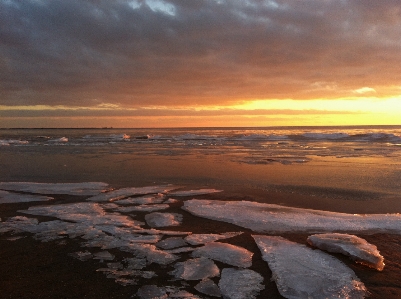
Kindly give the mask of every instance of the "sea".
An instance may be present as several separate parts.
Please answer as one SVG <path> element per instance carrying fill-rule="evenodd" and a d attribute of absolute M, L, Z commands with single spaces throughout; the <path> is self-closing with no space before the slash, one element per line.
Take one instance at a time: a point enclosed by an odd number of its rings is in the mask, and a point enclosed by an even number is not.
<path fill-rule="evenodd" d="M 195 227 L 195 222 L 207 226 L 206 221 L 221 221 L 225 225 L 208 227 L 206 235 L 213 232 L 240 239 L 232 243 L 255 251 L 256 245 L 247 245 L 253 233 L 284 236 L 291 233 L 290 239 L 298 242 L 308 234 L 318 232 L 337 232 L 362 235 L 383 234 L 397 236 L 401 234 L 400 216 L 401 210 L 401 126 L 335 126 L 331 127 L 265 127 L 231 128 L 77 128 L 0 129 L 0 234 L 11 230 L 3 227 L 12 227 L 38 234 L 38 229 L 27 229 L 28 225 L 41 225 L 30 220 L 8 217 L 21 214 L 9 208 L 2 210 L 1 198 L 8 204 L 20 195 L 57 197 L 57 193 L 73 197 L 77 195 L 75 188 L 91 188 L 95 186 L 108 186 L 98 191 L 106 195 L 94 210 L 93 203 L 82 208 L 82 200 L 87 205 L 89 193 L 76 198 L 81 205 L 72 207 L 71 214 L 101 215 L 96 209 L 102 209 L 113 214 L 139 213 L 137 217 L 143 224 L 136 223 L 136 233 L 145 234 L 167 220 L 164 229 L 182 225 L 181 231 L 202 233 L 202 227 Z M 255 287 L 250 292 L 238 286 L 225 285 L 226 281 L 248 278 L 256 274 L 234 272 L 250 266 L 231 265 L 219 279 L 213 278 L 216 287 L 214 295 L 205 293 L 203 288 L 185 284 L 169 289 L 158 280 L 140 292 L 138 284 L 128 283 L 138 298 L 149 298 L 146 293 L 158 292 L 175 299 L 176 292 L 185 291 L 193 295 L 185 298 L 207 298 L 223 292 L 223 298 L 233 298 L 228 289 L 239 288 L 238 292 L 245 292 L 240 298 L 262 298 L 264 294 L 258 278 L 251 279 Z M 400 238 L 384 249 L 391 255 L 383 258 L 396 260 L 389 275 L 384 267 L 378 285 L 372 282 L 370 270 L 356 269 L 357 274 L 362 276 L 373 298 L 381 298 L 378 294 L 389 287 L 383 282 L 396 272 L 400 257 L 395 248 L 401 247 Z M 279 283 L 290 270 L 270 265 L 269 260 L 279 260 L 288 247 L 284 241 L 284 249 L 261 257 L 275 274 L 279 294 L 275 298 L 288 298 L 287 290 L 292 288 L 293 277 L 284 286 Z M 176 259 L 157 261 L 165 267 L 169 263 L 177 281 L 187 280 L 180 274 L 186 266 L 194 271 L 186 253 L 187 263 L 173 266 Z M 109 225 L 119 226 L 120 222 L 110 219 L 100 228 L 91 223 L 94 227 L 126 241 L 121 230 L 118 234 Z M 76 217 L 69 218 L 51 210 L 41 211 L 35 215 L 55 217 L 62 220 L 83 223 Z M 174 233 L 163 231 L 159 237 L 136 242 L 152 244 L 168 240 Z M 140 209 L 132 198 L 156 193 L 156 199 L 143 200 Z M 387 298 L 401 297 L 401 283 L 391 284 L 392 292 Z M 354 282 L 360 289 L 355 294 L 337 298 L 365 298 L 364 288 Z M 271 248 L 273 241 L 255 237 L 260 249 L 264 246 Z M 323 217 L 316 226 L 310 225 L 317 214 Z M 159 209 L 167 215 L 146 216 Z M 134 251 L 146 256 L 150 252 L 135 247 Z M 247 241 L 236 236 L 241 231 L 247 233 Z M 226 262 L 218 258 L 218 266 L 222 272 Z M 235 254 L 222 245 L 221 254 Z M 127 244 L 106 247 L 102 242 L 104 248 L 126 248 Z M 234 225 L 238 226 L 237 231 L 225 235 Z M 277 220 L 270 222 L 263 218 L 273 215 Z M 193 223 L 185 225 L 185 217 L 191 217 Z M 213 253 L 208 252 L 206 258 L 213 260 Z M 362 222 L 351 217 L 365 217 Z M 195 248 L 176 250 L 181 253 Z M 185 193 L 173 193 L 175 188 Z M 142 204 L 156 205 L 152 209 Z M 300 259 L 307 265 L 312 262 Z M 210 248 L 215 253 L 220 248 Z M 266 282 L 271 277 L 262 277 Z M 117 208 L 119 201 L 123 207 Z"/>

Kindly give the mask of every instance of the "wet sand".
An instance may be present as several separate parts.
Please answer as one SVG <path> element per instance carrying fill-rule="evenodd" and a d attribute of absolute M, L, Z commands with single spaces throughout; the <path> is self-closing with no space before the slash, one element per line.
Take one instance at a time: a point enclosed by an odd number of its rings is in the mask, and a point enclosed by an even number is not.
<path fill-rule="evenodd" d="M 124 286 L 120 285 L 96 270 L 107 265 L 97 260 L 80 261 L 70 256 L 70 253 L 87 249 L 92 252 L 100 251 L 98 248 L 82 248 L 78 239 L 65 239 L 47 242 L 42 242 L 35 240 L 28 234 L 24 234 L 23 238 L 12 241 L 7 238 L 16 237 L 8 233 L 0 235 L 0 253 L 1 261 L 0 282 L 1 298 L 131 298 L 142 284 L 155 284 L 160 286 L 171 285 L 181 286 L 178 282 L 170 281 L 173 277 L 166 273 L 172 270 L 172 265 L 163 266 L 155 265 L 146 268 L 158 270 L 159 276 L 151 279 L 139 279 L 137 286 Z M 385 269 L 380 272 L 355 263 L 342 255 L 333 254 L 351 268 L 365 285 L 370 293 L 370 298 L 386 298 L 391 299 L 401 298 L 401 235 L 379 234 L 369 235 L 357 234 L 376 246 L 385 259 Z M 251 236 L 252 231 L 230 224 L 196 217 L 180 209 L 182 202 L 178 202 L 170 207 L 169 212 L 178 212 L 184 215 L 184 221 L 180 227 L 171 227 L 171 230 L 188 231 L 195 233 L 217 233 L 231 231 L 244 231 L 243 235 L 220 241 L 240 246 L 254 252 L 253 261 L 251 269 L 256 271 L 264 276 L 264 289 L 257 298 L 282 298 L 278 292 L 275 283 L 270 280 L 271 274 L 266 262 L 262 260 L 260 252 Z M 0 204 L 0 216 L 3 220 L 10 216 L 23 215 L 15 211 L 34 205 L 42 205 L 43 203 Z M 250 200 L 249 191 L 244 196 L 236 192 L 202 196 L 197 198 L 215 199 Z M 283 237 L 302 244 L 306 244 L 307 234 L 284 234 Z M 56 195 L 54 203 L 83 201 L 81 197 Z M 193 287 L 197 282 L 188 281 L 190 291 L 203 298 L 208 297 L 197 292 Z M 112 248 L 110 252 L 120 258 L 130 255 Z M 143 220 L 145 213 L 136 213 L 135 220 Z M 220 269 L 228 266 L 221 263 L 216 262 Z M 254 193 L 255 198 L 263 198 L 262 194 Z M 183 259 L 187 258 L 190 254 L 183 254 Z M 269 192 L 270 199 L 276 194 Z M 306 200 L 305 195 L 297 200 Z M 49 220 L 47 216 L 40 220 Z M 284 199 L 279 197 L 275 201 Z"/>

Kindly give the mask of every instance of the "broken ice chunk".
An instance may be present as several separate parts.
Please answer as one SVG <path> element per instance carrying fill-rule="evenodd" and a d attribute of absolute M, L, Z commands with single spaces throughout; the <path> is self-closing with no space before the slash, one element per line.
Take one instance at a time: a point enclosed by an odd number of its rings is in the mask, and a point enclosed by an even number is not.
<path fill-rule="evenodd" d="M 161 227 L 172 226 L 176 226 L 180 225 L 183 217 L 181 214 L 173 213 L 161 213 L 156 212 L 148 214 L 144 217 L 148 225 L 152 227 Z"/>
<path fill-rule="evenodd" d="M 18 191 L 34 193 L 45 194 L 57 194 L 80 195 L 95 195 L 103 191 L 107 188 L 108 184 L 100 182 L 94 182 L 72 183 L 45 183 L 23 182 L 0 182 L 0 189 L 12 191 Z"/>
<path fill-rule="evenodd" d="M 219 287 L 224 299 L 255 299 L 259 292 L 265 288 L 262 284 L 264 278 L 258 273 L 252 270 L 246 269 L 242 269 L 240 270 L 232 268 L 224 268 L 221 274 L 221 278 L 219 282 Z"/>
<path fill-rule="evenodd" d="M 98 225 L 102 224 L 107 225 L 128 226 L 134 228 L 139 228 L 136 223 L 132 221 L 129 217 L 118 214 L 106 213 L 99 204 L 95 203 L 81 202 L 79 203 L 44 206 L 37 206 L 31 207 L 27 210 L 20 210 L 19 212 L 27 214 L 56 217 L 60 219 L 84 223 L 89 223 L 92 225 Z"/>
<path fill-rule="evenodd" d="M 224 190 L 208 189 L 200 189 L 198 190 L 188 190 L 171 192 L 170 191 L 169 196 L 189 196 L 204 195 L 212 193 L 221 192 Z"/>
<path fill-rule="evenodd" d="M 201 298 L 195 295 L 184 290 L 180 290 L 180 291 L 170 293 L 168 298 L 185 299 L 201 299 Z"/>
<path fill-rule="evenodd" d="M 253 253 L 249 251 L 244 248 L 229 244 L 225 243 L 215 242 L 211 242 L 213 243 L 208 243 L 201 247 L 196 249 L 192 254 L 193 257 L 205 257 L 228 264 L 234 266 L 245 268 L 252 266 L 252 259 Z"/>
<path fill-rule="evenodd" d="M 171 249 L 179 247 L 186 246 L 187 244 L 182 237 L 170 237 L 156 243 L 155 245 L 160 248 L 165 249 Z"/>
<path fill-rule="evenodd" d="M 336 258 L 319 250 L 314 250 L 304 245 L 292 242 L 281 237 L 254 235 L 253 237 L 262 254 L 262 258 L 267 262 L 273 274 L 272 278 L 276 283 L 278 289 L 281 295 L 287 298 L 353 298 L 358 299 L 363 298 L 367 295 L 367 291 L 364 285 L 357 277 L 353 271 Z"/>
<path fill-rule="evenodd" d="M 157 285 L 144 285 L 138 290 L 137 294 L 136 294 L 139 299 L 166 299 L 169 297 L 168 296 L 165 290 L 156 286 Z"/>
<path fill-rule="evenodd" d="M 307 240 L 309 244 L 323 250 L 330 252 L 337 253 L 341 253 L 348 256 L 352 259 L 360 263 L 376 269 L 382 271 L 384 267 L 384 258 L 380 254 L 375 245 L 369 243 L 365 240 L 354 235 L 335 233 L 329 233 L 325 234 L 318 234 L 309 236 Z"/>
<path fill-rule="evenodd" d="M 108 192 L 102 193 L 89 198 L 86 200 L 98 202 L 111 201 L 120 200 L 126 197 L 137 195 L 156 194 L 161 193 L 165 193 L 171 190 L 175 190 L 175 187 L 169 186 L 149 186 L 145 187 L 132 187 L 119 189 Z"/>
<path fill-rule="evenodd" d="M 198 291 L 206 295 L 216 297 L 221 297 L 221 293 L 219 287 L 210 279 L 204 279 L 196 285 L 195 286 L 194 288 Z"/>
<path fill-rule="evenodd" d="M 106 251 L 100 251 L 102 252 L 95 253 L 93 259 L 106 260 L 113 260 L 114 258 L 114 254 L 113 256 L 110 252 Z"/>
<path fill-rule="evenodd" d="M 212 260 L 204 257 L 199 257 L 201 258 L 190 259 L 184 262 L 180 262 L 175 265 L 175 270 L 169 273 L 169 274 L 173 275 L 177 278 L 187 280 L 199 280 L 207 278 L 212 277 L 218 276 L 220 273 L 219 269 Z"/>
<path fill-rule="evenodd" d="M 171 253 L 169 253 L 165 251 L 157 249 L 156 246 L 149 244 L 132 243 L 125 246 L 121 248 L 121 250 L 134 253 L 133 254 L 146 256 L 147 259 L 149 263 L 155 263 L 163 265 L 166 265 L 178 259 L 179 257 Z"/>
<path fill-rule="evenodd" d="M 185 238 L 185 241 L 192 245 L 198 245 L 216 241 L 217 240 L 229 238 L 242 234 L 242 232 L 226 232 L 228 233 L 216 234 L 193 234 Z"/>
<path fill-rule="evenodd" d="M 113 210 L 124 213 L 137 212 L 150 212 L 164 210 L 169 208 L 170 206 L 167 204 L 143 204 L 145 205 L 133 206 L 118 207 Z"/>
<path fill-rule="evenodd" d="M 69 255 L 81 261 L 86 261 L 92 258 L 94 256 L 88 251 L 83 251 L 85 252 L 79 251 L 78 252 L 70 253 Z"/>
<path fill-rule="evenodd" d="M 158 195 L 150 196 L 146 196 L 131 198 L 127 198 L 116 201 L 116 203 L 121 205 L 125 205 L 142 204 L 140 205 L 149 204 L 158 204 L 163 202 L 165 197 L 165 195 L 163 194 L 156 194 Z"/>
<path fill-rule="evenodd" d="M 23 202 L 42 201 L 47 201 L 52 200 L 55 198 L 46 196 L 36 195 L 25 194 L 13 193 L 9 192 L 0 190 L 0 204 L 9 203 L 19 203 Z"/>

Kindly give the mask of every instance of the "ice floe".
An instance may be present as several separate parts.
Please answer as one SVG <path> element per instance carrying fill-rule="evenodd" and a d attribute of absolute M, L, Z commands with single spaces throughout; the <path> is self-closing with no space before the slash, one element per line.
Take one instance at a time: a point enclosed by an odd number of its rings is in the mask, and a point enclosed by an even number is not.
<path fill-rule="evenodd" d="M 175 270 L 169 273 L 179 279 L 190 280 L 201 280 L 207 278 L 218 276 L 220 274 L 220 270 L 213 261 L 209 259 L 204 257 L 199 257 L 201 258 L 197 258 L 186 260 L 186 261 L 175 264 Z"/>
<path fill-rule="evenodd" d="M 248 269 L 244 269 L 224 268 L 221 273 L 221 278 L 218 284 L 221 292 L 224 299 L 255 299 L 260 291 L 264 289 L 263 282 L 263 277 L 258 273 L 252 270 Z"/>
<path fill-rule="evenodd" d="M 273 274 L 272 278 L 275 282 L 281 295 L 287 298 L 359 298 L 363 298 L 367 295 L 367 291 L 364 285 L 357 277 L 353 271 L 337 259 L 319 250 L 314 250 L 304 245 L 292 242 L 281 237 L 254 235 L 253 237 L 262 254 L 262 258 L 267 262 Z"/>
<path fill-rule="evenodd" d="M 0 182 L 0 189 L 5 190 L 44 194 L 57 194 L 80 195 L 87 196 L 94 195 L 98 194 L 107 189 L 108 184 L 100 182 L 69 183 L 46 183 L 24 182 Z"/>
<path fill-rule="evenodd" d="M 165 198 L 165 195 L 163 194 L 158 194 L 154 196 L 146 196 L 130 198 L 120 199 L 122 200 L 116 200 L 116 203 L 122 205 L 129 205 L 138 204 L 142 205 L 149 204 L 158 204 L 163 202 Z"/>
<path fill-rule="evenodd" d="M 204 279 L 196 285 L 195 286 L 194 288 L 201 293 L 202 293 L 209 296 L 216 297 L 222 297 L 221 292 L 218 286 L 210 279 L 206 278 L 207 279 Z"/>
<path fill-rule="evenodd" d="M 187 190 L 170 192 L 169 195 L 172 196 L 189 196 L 204 195 L 214 193 L 221 192 L 224 190 L 208 189 L 199 189 L 197 190 Z"/>
<path fill-rule="evenodd" d="M 160 248 L 165 249 L 171 249 L 188 245 L 188 243 L 184 241 L 185 240 L 181 237 L 170 237 L 156 243 L 155 245 Z"/>
<path fill-rule="evenodd" d="M 131 219 L 130 217 L 119 214 L 106 213 L 98 203 L 80 202 L 79 203 L 42 206 L 29 207 L 27 210 L 20 210 L 21 213 L 44 216 L 51 216 L 59 218 L 59 219 L 77 222 L 83 222 L 90 223 L 93 225 L 99 225 L 103 224 L 105 225 L 128 226 L 134 228 L 139 228 L 136 222 Z"/>
<path fill-rule="evenodd" d="M 325 234 L 318 234 L 307 237 L 307 242 L 311 245 L 320 249 L 323 250 L 334 253 L 341 253 L 348 256 L 352 259 L 360 263 L 376 269 L 380 271 L 384 270 L 384 258 L 377 249 L 375 245 L 369 243 L 364 239 L 361 238 L 354 235 L 334 233 L 329 233 Z"/>
<path fill-rule="evenodd" d="M 215 220 L 223 221 L 245 227 L 257 232 L 281 233 L 286 232 L 331 232 L 335 231 L 358 232 L 372 233 L 379 232 L 394 233 L 401 234 L 401 214 L 350 214 L 290 207 L 246 201 L 233 201 L 203 200 L 193 199 L 184 202 L 183 209 L 195 215 Z"/>
<path fill-rule="evenodd" d="M 114 208 L 116 211 L 125 213 L 136 212 L 150 212 L 164 210 L 169 208 L 170 206 L 167 204 L 143 204 L 145 205 L 131 206 L 127 206 Z"/>
<path fill-rule="evenodd" d="M 192 254 L 193 257 L 205 257 L 237 267 L 246 268 L 252 266 L 252 259 L 253 253 L 241 247 L 225 243 L 216 242 L 206 243 L 205 245 L 194 250 Z"/>
<path fill-rule="evenodd" d="M 183 217 L 181 214 L 175 213 L 163 213 L 156 212 L 145 215 L 145 219 L 148 225 L 152 227 L 160 227 L 173 226 L 177 226 L 181 224 Z"/>
<path fill-rule="evenodd" d="M 160 288 L 155 285 L 144 285 L 138 290 L 137 294 L 136 294 L 139 299 L 167 299 L 168 297 L 167 293 L 166 292 L 163 288 Z"/>
<path fill-rule="evenodd" d="M 242 234 L 242 232 L 226 232 L 228 233 L 216 234 L 193 234 L 186 237 L 185 240 L 188 243 L 192 245 L 198 245 L 205 244 L 211 242 L 217 241 L 218 240 L 230 238 Z"/>
<path fill-rule="evenodd" d="M 19 203 L 23 202 L 42 201 L 47 201 L 52 200 L 55 198 L 46 196 L 38 195 L 25 194 L 13 193 L 6 191 L 0 190 L 0 204 L 9 203 Z"/>
<path fill-rule="evenodd" d="M 133 187 L 123 188 L 107 192 L 102 193 L 94 196 L 87 199 L 89 201 L 99 202 L 112 201 L 117 201 L 131 196 L 140 195 L 155 194 L 166 193 L 169 191 L 176 189 L 176 187 L 168 186 L 162 185 L 164 186 L 157 186 L 137 187 Z"/>

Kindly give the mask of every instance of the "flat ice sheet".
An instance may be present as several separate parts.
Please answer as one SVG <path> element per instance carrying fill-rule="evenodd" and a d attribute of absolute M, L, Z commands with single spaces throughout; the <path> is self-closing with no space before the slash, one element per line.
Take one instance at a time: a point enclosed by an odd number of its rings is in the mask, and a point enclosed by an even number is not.
<path fill-rule="evenodd" d="M 222 221 L 238 225 L 252 230 L 256 232 L 282 233 L 287 232 L 330 232 L 335 231 L 358 232 L 373 233 L 380 232 L 401 234 L 401 214 L 350 214 L 333 212 L 289 207 L 272 204 L 268 204 L 245 201 L 233 201 L 203 200 L 193 199 L 184 202 L 183 209 L 195 215 L 210 219 Z"/>
<path fill-rule="evenodd" d="M 208 243 L 201 247 L 200 247 L 193 251 L 192 256 L 195 257 L 205 257 L 228 264 L 234 266 L 244 268 L 250 267 L 252 264 L 252 259 L 253 253 L 249 251 L 242 247 L 237 246 L 225 243 L 215 242 L 211 242 L 213 243 Z"/>
<path fill-rule="evenodd" d="M 287 298 L 317 298 L 315 299 L 326 298 L 330 299 L 339 298 L 351 298 L 356 299 L 363 298 L 367 295 L 367 291 L 363 283 L 358 279 L 353 271 L 336 258 L 319 250 L 314 250 L 304 245 L 292 242 L 281 237 L 270 236 L 254 235 L 253 237 L 262 254 L 262 258 L 267 262 L 273 274 L 272 278 L 275 282 L 281 295 Z"/>
<path fill-rule="evenodd" d="M 384 270 L 384 258 L 377 249 L 375 245 L 369 243 L 364 239 L 361 238 L 354 235 L 334 233 L 329 233 L 325 234 L 318 234 L 307 237 L 307 242 L 311 245 L 325 251 L 336 253 L 341 253 L 348 256 L 352 259 L 360 263 L 376 269 L 380 271 Z"/>
<path fill-rule="evenodd" d="M 43 196 L 39 195 L 23 194 L 17 193 L 13 193 L 6 191 L 0 190 L 0 204 L 7 203 L 19 203 L 23 202 L 44 201 L 48 201 L 54 199 L 53 197 Z"/>
<path fill-rule="evenodd" d="M 177 189 L 175 187 L 164 185 L 161 186 L 157 186 L 137 187 L 133 187 L 123 188 L 103 193 L 94 196 L 87 199 L 89 201 L 100 202 L 113 201 L 117 201 L 131 196 L 140 195 L 155 194 L 162 193 L 160 194 L 166 193 L 171 190 Z"/>
<path fill-rule="evenodd" d="M 21 213 L 43 216 L 52 216 L 60 219 L 72 221 L 89 223 L 93 225 L 107 225 L 128 226 L 134 228 L 141 228 L 130 217 L 117 214 L 106 213 L 98 203 L 81 202 L 80 203 L 43 206 L 39 206 L 31 207 L 27 210 L 20 210 Z"/>
<path fill-rule="evenodd" d="M 98 194 L 107 189 L 108 185 L 107 183 L 99 182 L 68 183 L 47 183 L 25 182 L 0 182 L 0 189 L 4 190 L 13 191 L 17 191 L 33 193 L 46 194 L 57 194 L 80 195 L 94 195 Z"/>

